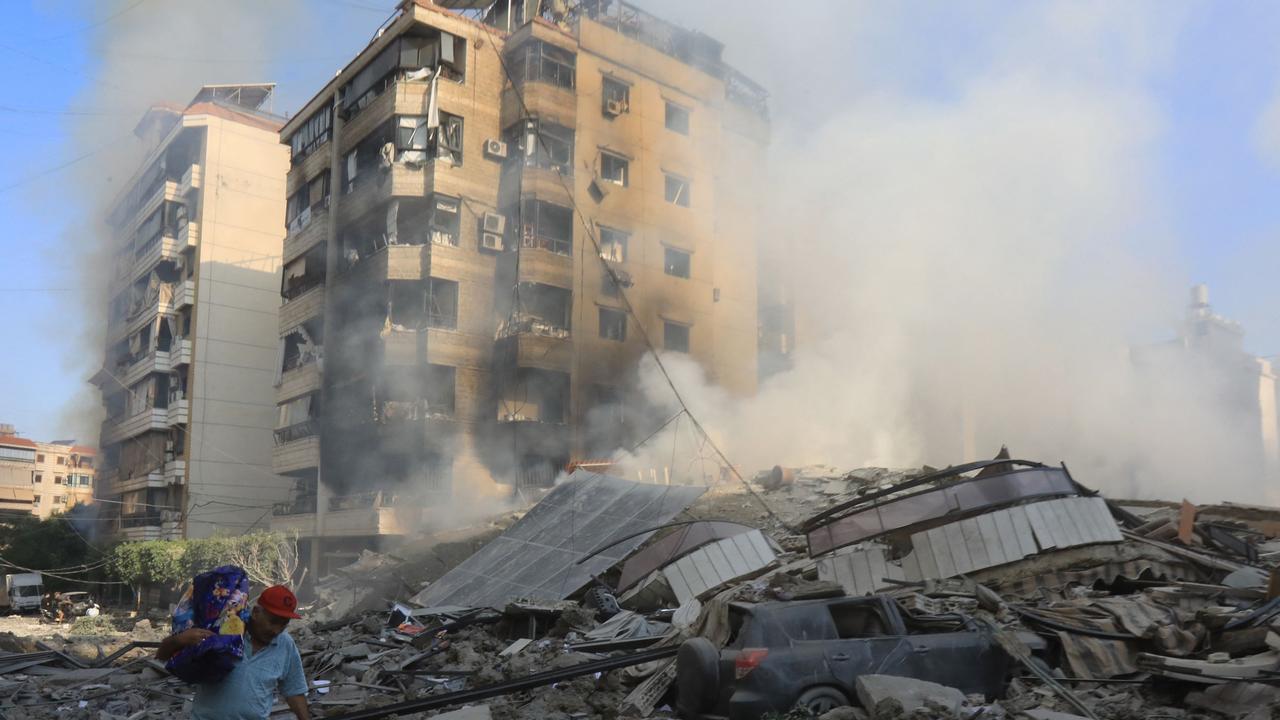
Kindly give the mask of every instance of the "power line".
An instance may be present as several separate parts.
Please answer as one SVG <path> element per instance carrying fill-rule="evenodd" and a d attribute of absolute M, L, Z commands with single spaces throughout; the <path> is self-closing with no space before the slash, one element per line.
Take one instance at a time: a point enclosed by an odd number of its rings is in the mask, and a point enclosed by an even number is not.
<path fill-rule="evenodd" d="M 0 186 L 0 193 L 4 193 L 34 181 L 52 174 L 83 161 L 97 154 L 114 147 L 125 138 L 121 138 L 115 142 L 105 143 L 83 154 L 63 163 L 39 172 L 7 185 Z"/>
<path fill-rule="evenodd" d="M 34 40 L 31 42 L 46 42 L 58 40 L 80 34 L 104 25 L 118 18 L 135 9 L 147 0 L 135 0 L 133 3 L 116 12 L 109 15 L 99 20 L 73 30 L 57 35 Z"/>

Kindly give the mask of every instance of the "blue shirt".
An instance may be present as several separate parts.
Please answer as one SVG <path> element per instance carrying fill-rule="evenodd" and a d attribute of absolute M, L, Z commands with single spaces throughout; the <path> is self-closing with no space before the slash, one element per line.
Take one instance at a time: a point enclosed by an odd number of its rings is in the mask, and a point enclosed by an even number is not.
<path fill-rule="evenodd" d="M 274 704 L 277 688 L 284 697 L 304 695 L 308 689 L 299 653 L 293 640 L 288 634 L 281 632 L 269 645 L 255 652 L 250 638 L 246 632 L 244 646 L 244 657 L 223 681 L 198 686 L 192 710 L 194 720 L 262 720 L 267 718 Z"/>

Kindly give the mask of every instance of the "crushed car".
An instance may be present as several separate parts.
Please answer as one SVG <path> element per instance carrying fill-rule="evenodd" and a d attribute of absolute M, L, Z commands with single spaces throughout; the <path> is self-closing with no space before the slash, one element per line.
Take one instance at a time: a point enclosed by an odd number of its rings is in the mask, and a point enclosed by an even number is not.
<path fill-rule="evenodd" d="M 991 698 L 1003 696 L 1012 662 L 992 637 L 963 615 L 916 615 L 906 612 L 887 594 L 867 597 L 755 603 L 733 603 L 728 607 L 732 635 L 723 650 L 702 636 L 684 641 L 677 656 L 677 708 L 683 718 L 727 717 L 736 720 L 800 709 L 817 714 L 854 703 L 856 678 L 865 674 L 886 674 L 928 680 Z"/>

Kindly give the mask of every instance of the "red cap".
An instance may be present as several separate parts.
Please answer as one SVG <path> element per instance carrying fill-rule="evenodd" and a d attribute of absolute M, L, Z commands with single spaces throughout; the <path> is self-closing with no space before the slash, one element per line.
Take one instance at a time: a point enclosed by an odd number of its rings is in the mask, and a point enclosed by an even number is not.
<path fill-rule="evenodd" d="M 288 588 L 282 585 L 277 585 L 268 588 L 262 592 L 257 601 L 258 605 L 271 614 L 281 617 L 295 619 L 302 618 L 296 613 L 297 599 L 293 592 Z"/>

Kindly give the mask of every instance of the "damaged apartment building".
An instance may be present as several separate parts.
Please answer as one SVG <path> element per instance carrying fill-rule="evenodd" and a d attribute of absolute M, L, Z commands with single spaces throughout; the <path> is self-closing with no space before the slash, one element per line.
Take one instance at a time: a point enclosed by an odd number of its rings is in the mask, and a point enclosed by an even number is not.
<path fill-rule="evenodd" d="M 742 179 L 758 171 L 769 132 L 765 91 L 721 60 L 722 44 L 619 2 L 406 0 L 370 43 L 282 128 L 280 137 L 291 149 L 281 294 L 274 470 L 294 481 L 294 498 L 276 507 L 273 528 L 299 532 L 314 564 L 449 520 L 459 507 L 550 485 L 571 460 L 604 457 L 653 431 L 663 418 L 648 416 L 633 387 L 639 360 L 649 349 L 693 357 L 714 383 L 739 396 L 754 392 L 758 378 L 757 199 Z"/>
<path fill-rule="evenodd" d="M 101 427 L 98 490 L 110 528 L 123 539 L 194 537 L 267 525 L 261 509 L 284 497 L 288 482 L 271 474 L 271 430 L 276 412 L 273 394 L 279 273 L 287 150 L 279 145 L 278 132 L 285 119 L 263 111 L 274 85 L 205 86 L 186 107 L 154 106 L 134 129 L 145 145 L 146 159 L 108 211 L 111 254 L 106 347 L 102 369 L 92 378 L 102 394 L 106 417 Z"/>

